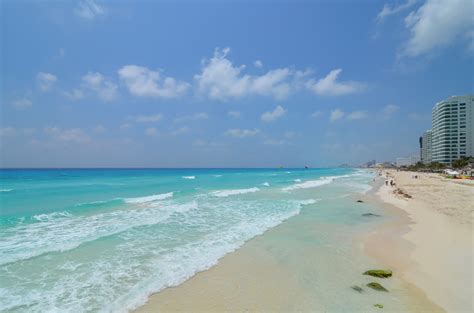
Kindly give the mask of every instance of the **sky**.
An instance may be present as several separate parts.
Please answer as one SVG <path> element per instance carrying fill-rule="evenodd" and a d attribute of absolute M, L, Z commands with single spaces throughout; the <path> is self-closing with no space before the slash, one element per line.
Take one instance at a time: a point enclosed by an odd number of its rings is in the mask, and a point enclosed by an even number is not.
<path fill-rule="evenodd" d="M 269 167 L 336 166 L 343 163 L 358 164 L 371 160 L 392 161 L 397 157 L 418 154 L 418 137 L 431 126 L 431 108 L 439 101 L 453 95 L 473 94 L 474 25 L 472 0 L 322 1 L 106 1 L 96 0 L 64 1 L 3 1 L 1 5 L 1 24 L 0 167 Z"/>

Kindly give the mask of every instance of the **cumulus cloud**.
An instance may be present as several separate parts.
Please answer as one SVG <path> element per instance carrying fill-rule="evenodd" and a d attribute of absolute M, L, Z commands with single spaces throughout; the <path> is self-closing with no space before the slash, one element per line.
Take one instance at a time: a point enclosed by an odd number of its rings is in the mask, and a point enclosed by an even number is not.
<path fill-rule="evenodd" d="M 160 114 L 144 115 L 140 115 L 133 117 L 131 117 L 132 120 L 139 123 L 150 123 L 162 121 L 163 115 L 159 113 Z"/>
<path fill-rule="evenodd" d="M 39 87 L 42 91 L 46 91 L 50 89 L 55 83 L 57 81 L 57 77 L 54 75 L 50 73 L 43 72 L 39 72 L 37 75 L 37 80 Z"/>
<path fill-rule="evenodd" d="M 25 99 L 20 99 L 13 101 L 13 106 L 19 109 L 26 109 L 32 107 L 33 103 L 31 100 L 24 98 Z"/>
<path fill-rule="evenodd" d="M 428 0 L 416 10 L 411 12 L 405 19 L 405 25 L 409 30 L 411 34 L 410 38 L 406 44 L 403 53 L 412 57 L 432 52 L 436 49 L 439 49 L 450 45 L 459 40 L 467 40 L 469 46 L 473 44 L 473 39 L 470 35 L 474 29 L 473 8 L 473 4 L 472 0 Z"/>
<path fill-rule="evenodd" d="M 337 96 L 351 94 L 363 91 L 365 88 L 365 84 L 360 82 L 349 81 L 341 82 L 337 81 L 339 75 L 342 71 L 342 69 L 333 69 L 327 76 L 316 81 L 314 79 L 310 79 L 307 83 L 307 88 L 313 92 L 318 95 L 329 96 Z"/>
<path fill-rule="evenodd" d="M 256 129 L 241 129 L 235 128 L 237 129 L 231 129 L 227 130 L 225 134 L 233 137 L 240 138 L 253 137 L 259 134 L 260 130 L 255 128 Z"/>
<path fill-rule="evenodd" d="M 258 68 L 262 68 L 263 66 L 263 64 L 261 60 L 257 60 L 254 62 L 254 66 Z"/>
<path fill-rule="evenodd" d="M 397 105 L 389 104 L 384 107 L 382 113 L 384 119 L 390 119 L 394 113 L 395 114 L 399 109 L 399 108 Z"/>
<path fill-rule="evenodd" d="M 240 118 L 241 116 L 241 112 L 239 111 L 229 111 L 228 114 L 228 116 L 235 118 Z"/>
<path fill-rule="evenodd" d="M 183 122 L 194 121 L 199 120 L 208 119 L 208 114 L 204 112 L 199 112 L 201 113 L 197 113 L 180 117 L 177 118 L 173 121 L 178 122 Z"/>
<path fill-rule="evenodd" d="M 79 143 L 87 143 L 91 141 L 90 137 L 80 128 L 62 129 L 58 127 L 46 127 L 44 130 L 45 133 L 49 135 L 54 139 L 58 141 L 66 142 Z"/>
<path fill-rule="evenodd" d="M 344 117 L 345 113 L 341 110 L 340 109 L 336 109 L 332 111 L 331 112 L 330 117 L 330 121 L 333 122 L 340 119 Z"/>
<path fill-rule="evenodd" d="M 100 15 L 101 15 L 105 14 L 105 10 L 104 7 L 98 4 L 93 0 L 81 0 L 83 1 L 79 1 L 74 11 L 75 14 L 80 17 L 91 20 Z"/>
<path fill-rule="evenodd" d="M 367 117 L 367 113 L 363 111 L 355 111 L 348 114 L 347 114 L 346 118 L 349 120 L 354 120 L 363 119 Z"/>
<path fill-rule="evenodd" d="M 171 77 L 161 77 L 160 71 L 154 71 L 142 66 L 132 65 L 125 65 L 118 72 L 119 76 L 125 84 L 131 94 L 140 97 L 169 98 L 176 98 L 185 94 L 189 87 L 189 83 L 178 81 Z"/>
<path fill-rule="evenodd" d="M 377 22 L 381 22 L 386 18 L 390 16 L 398 13 L 410 8 L 411 7 L 415 4 L 416 4 L 417 0 L 407 0 L 406 2 L 402 4 L 396 5 L 385 4 L 383 8 L 379 13 L 377 16 Z"/>
<path fill-rule="evenodd" d="M 102 100 L 107 101 L 111 101 L 115 100 L 118 96 L 118 86 L 111 81 L 105 78 L 101 73 L 95 72 L 89 72 L 81 78 L 85 87 L 95 92 Z"/>
<path fill-rule="evenodd" d="M 262 121 L 267 122 L 272 122 L 280 118 L 286 114 L 287 110 L 285 110 L 282 106 L 278 105 L 273 111 L 269 111 L 262 114 L 261 119 Z"/>
<path fill-rule="evenodd" d="M 292 73 L 288 68 L 281 68 L 269 71 L 261 76 L 254 76 L 242 73 L 246 65 L 234 66 L 227 56 L 230 51 L 230 47 L 224 49 L 216 49 L 212 58 L 208 60 L 204 60 L 202 70 L 200 74 L 194 76 L 198 91 L 212 99 L 219 100 L 226 100 L 232 98 L 238 98 L 251 95 L 271 96 L 277 99 L 283 99 L 287 97 L 290 91 L 290 85 L 288 81 Z"/>

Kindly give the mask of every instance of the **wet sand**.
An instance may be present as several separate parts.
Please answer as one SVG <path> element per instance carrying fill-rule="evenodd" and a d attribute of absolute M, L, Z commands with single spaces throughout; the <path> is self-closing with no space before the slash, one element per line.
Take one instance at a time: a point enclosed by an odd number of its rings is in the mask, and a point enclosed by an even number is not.
<path fill-rule="evenodd" d="M 384 303 L 384 312 L 443 312 L 440 308 L 432 303 L 419 288 L 395 277 L 381 282 L 390 289 L 390 293 L 382 293 L 365 289 L 364 293 L 359 294 L 349 287 L 356 284 L 363 286 L 374 279 L 360 274 L 365 270 L 375 267 L 388 267 L 390 262 L 385 263 L 374 254 L 372 259 L 366 256 L 366 246 L 364 242 L 369 234 L 365 232 L 353 232 L 350 227 L 339 227 L 329 224 L 318 223 L 317 219 L 300 214 L 246 243 L 243 247 L 221 259 L 217 265 L 206 271 L 198 273 L 190 279 L 177 287 L 171 287 L 151 296 L 146 304 L 138 309 L 137 312 L 276 312 L 377 312 L 381 310 L 372 306 L 376 303 Z M 378 213 L 397 217 L 401 213 L 395 209 L 391 212 L 384 206 Z M 342 241 L 347 240 L 345 248 L 333 243 L 340 237 Z M 353 198 L 349 200 L 354 206 L 358 205 Z"/>

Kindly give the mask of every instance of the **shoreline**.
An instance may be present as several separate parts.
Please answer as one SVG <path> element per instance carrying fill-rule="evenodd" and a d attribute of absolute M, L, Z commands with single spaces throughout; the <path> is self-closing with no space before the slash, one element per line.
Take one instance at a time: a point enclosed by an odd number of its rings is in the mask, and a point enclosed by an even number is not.
<path fill-rule="evenodd" d="M 363 239 L 367 254 L 386 264 L 403 280 L 424 294 L 433 303 L 445 312 L 472 312 L 473 308 L 473 255 L 474 247 L 473 243 L 472 214 L 473 209 L 469 203 L 469 192 L 474 193 L 474 185 L 452 182 L 435 175 L 384 170 L 396 183 L 396 187 L 387 186 L 382 183 L 385 178 L 378 178 L 380 185 L 374 189 L 369 201 L 380 204 L 388 214 L 395 216 L 394 220 L 379 226 L 376 230 Z M 393 194 L 397 187 L 412 198 Z M 419 175 L 420 179 L 412 179 L 410 175 Z"/>
<path fill-rule="evenodd" d="M 307 311 L 322 312 L 345 311 L 340 308 L 333 309 L 324 302 L 324 294 L 314 293 L 318 289 L 308 290 L 302 287 L 297 271 L 301 271 L 300 266 L 319 267 L 319 271 L 331 271 L 331 267 L 347 272 L 344 263 L 348 263 L 343 255 L 334 260 L 318 251 L 305 255 L 305 250 L 298 256 L 298 249 L 278 247 L 291 258 L 299 258 L 297 262 L 291 259 L 292 267 L 282 263 L 281 256 L 275 254 L 276 247 L 283 238 L 289 238 L 285 245 L 289 246 L 301 238 L 294 239 L 303 235 L 305 239 L 318 240 L 307 227 L 308 222 L 303 223 L 301 217 L 296 216 L 250 240 L 237 250 L 224 256 L 216 265 L 205 271 L 199 272 L 178 286 L 170 287 L 149 296 L 148 301 L 132 312 L 177 311 L 210 312 L 233 311 Z M 367 281 L 371 279 L 360 274 L 371 267 L 392 267 L 393 259 L 384 259 L 383 254 L 377 255 L 378 248 L 370 251 L 367 239 L 380 229 L 388 230 L 391 224 L 398 237 L 399 225 L 405 225 L 409 220 L 406 214 L 396 208 L 390 208 L 384 205 L 381 212 L 390 212 L 389 217 L 395 217 L 395 221 L 382 222 L 375 230 L 355 235 L 350 245 L 359 264 L 356 270 L 351 269 L 352 283 Z M 413 312 L 444 312 L 442 308 L 428 298 L 420 288 L 398 275 L 400 267 L 393 266 L 396 271 L 395 277 L 383 283 L 391 289 L 390 297 L 403 303 L 396 311 Z M 337 298 L 351 296 L 365 298 L 357 301 L 368 302 L 364 308 L 356 307 L 351 308 L 356 311 L 364 310 L 368 312 L 374 311 L 372 305 L 378 297 L 380 302 L 386 304 L 386 311 L 393 310 L 394 305 L 381 295 L 376 294 L 356 295 L 348 282 L 345 288 L 337 293 Z M 369 206 L 374 201 L 377 206 L 376 196 L 370 193 L 376 192 L 378 186 L 374 186 L 368 194 L 359 194 Z M 329 286 L 339 279 L 328 275 L 323 280 Z M 318 259 L 318 263 L 304 264 L 306 259 Z M 316 224 L 309 227 L 327 227 L 332 225 Z M 366 260 L 360 263 L 359 253 Z M 351 197 L 351 202 L 355 204 L 356 199 Z M 327 228 L 328 233 L 334 230 Z M 364 204 L 363 210 L 368 211 Z M 310 302 L 307 298 L 314 298 Z M 399 241 L 394 239 L 394 243 Z"/>

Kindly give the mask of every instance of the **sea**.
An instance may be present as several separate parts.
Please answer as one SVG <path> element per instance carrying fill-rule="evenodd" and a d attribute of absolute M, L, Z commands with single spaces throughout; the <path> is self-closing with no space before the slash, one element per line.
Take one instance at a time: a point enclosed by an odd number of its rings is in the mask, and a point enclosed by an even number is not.
<path fill-rule="evenodd" d="M 359 169 L 323 168 L 317 169 L 0 169 L 0 312 L 127 312 L 144 304 L 149 296 L 171 286 L 178 286 L 199 272 L 209 269 L 218 263 L 220 259 L 238 249 L 252 239 L 297 217 L 311 219 L 311 229 L 319 229 L 318 240 L 301 239 L 303 245 L 327 247 L 339 238 L 325 238 L 326 229 L 364 229 L 380 222 L 361 215 L 372 210 L 355 202 L 356 196 L 369 191 L 375 173 Z M 309 264 L 318 269 L 318 256 Z M 338 244 L 327 250 L 338 253 Z M 277 241 L 282 245 L 286 244 L 284 238 Z M 347 293 L 355 292 L 345 285 Z"/>

